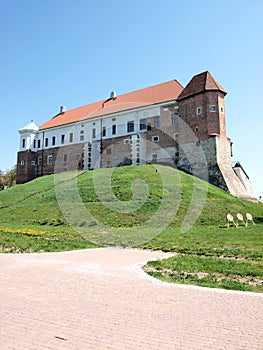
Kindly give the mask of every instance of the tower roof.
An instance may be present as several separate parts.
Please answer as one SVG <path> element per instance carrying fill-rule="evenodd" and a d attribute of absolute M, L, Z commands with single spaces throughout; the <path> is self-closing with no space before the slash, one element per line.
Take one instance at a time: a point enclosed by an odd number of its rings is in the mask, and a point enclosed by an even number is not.
<path fill-rule="evenodd" d="M 19 133 L 21 133 L 29 131 L 38 131 L 39 129 L 37 125 L 35 124 L 33 120 L 32 119 L 30 123 L 29 123 L 21 129 L 20 128 Z"/>
<path fill-rule="evenodd" d="M 204 72 L 194 76 L 179 95 L 177 100 L 180 100 L 205 91 L 219 91 L 226 95 L 227 93 L 223 87 L 219 84 L 211 74 L 210 72 L 206 71 Z"/>
<path fill-rule="evenodd" d="M 118 96 L 117 97 L 107 101 L 108 102 L 102 101 L 96 102 L 85 106 L 73 109 L 57 115 L 40 126 L 40 130 L 50 128 L 92 118 L 124 111 L 130 110 L 141 107 L 148 106 L 164 102 L 176 100 L 183 89 L 183 86 L 176 80 L 172 80 L 167 82 L 145 88 Z"/>

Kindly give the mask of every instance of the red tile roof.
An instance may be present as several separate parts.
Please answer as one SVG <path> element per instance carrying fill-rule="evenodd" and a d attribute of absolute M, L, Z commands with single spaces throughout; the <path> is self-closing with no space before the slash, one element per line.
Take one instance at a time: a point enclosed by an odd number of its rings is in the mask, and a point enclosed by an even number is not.
<path fill-rule="evenodd" d="M 209 91 L 214 90 L 223 92 L 225 94 L 227 93 L 223 87 L 219 84 L 211 74 L 211 73 L 207 71 L 196 75 L 195 75 L 183 90 L 179 96 L 178 95 L 178 100 L 180 100 L 191 96 L 204 91 Z"/>
<path fill-rule="evenodd" d="M 103 105 L 104 101 L 97 102 L 81 107 L 73 109 L 57 115 L 40 126 L 40 130 L 50 128 L 96 117 L 110 114 L 145 106 L 147 106 L 169 101 L 176 100 L 183 89 L 183 87 L 177 80 L 173 80 L 167 82 L 118 96 L 116 99 L 108 101 Z"/>

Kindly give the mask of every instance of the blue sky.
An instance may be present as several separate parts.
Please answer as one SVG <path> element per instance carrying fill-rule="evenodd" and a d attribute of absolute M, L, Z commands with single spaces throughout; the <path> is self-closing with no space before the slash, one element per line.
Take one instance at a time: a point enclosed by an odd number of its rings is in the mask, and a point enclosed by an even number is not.
<path fill-rule="evenodd" d="M 263 84 L 263 24 L 262 20 L 263 0 L 223 0 L 219 1 L 207 0 L 157 0 L 110 1 L 102 0 L 91 1 L 87 0 L 0 0 L 0 66 L 1 74 L 0 95 L 1 106 L 0 169 L 5 170 L 15 165 L 19 138 L 18 131 L 32 119 L 39 125 L 58 113 L 60 105 L 66 105 L 68 110 L 108 97 L 110 91 L 114 90 L 120 94 L 166 81 L 176 79 L 185 86 L 192 76 L 208 69 L 228 92 L 226 99 L 227 135 L 233 140 L 234 160 L 239 160 L 250 177 L 256 196 L 263 195 L 262 176 L 263 172 L 262 157 L 262 127 L 263 111 L 262 106 Z"/>

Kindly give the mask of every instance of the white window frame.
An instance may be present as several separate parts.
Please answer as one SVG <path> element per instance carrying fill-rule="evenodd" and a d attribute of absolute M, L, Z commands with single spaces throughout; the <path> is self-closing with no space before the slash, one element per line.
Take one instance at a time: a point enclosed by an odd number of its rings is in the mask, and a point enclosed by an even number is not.
<path fill-rule="evenodd" d="M 156 143 L 159 142 L 159 136 L 158 135 L 154 135 L 153 137 L 152 135 L 152 142 Z"/>
<path fill-rule="evenodd" d="M 53 155 L 48 155 L 47 158 L 47 165 L 52 165 L 53 163 Z"/>
<path fill-rule="evenodd" d="M 171 115 L 172 120 L 172 124 L 178 124 L 179 120 L 179 113 L 176 112 Z"/>
<path fill-rule="evenodd" d="M 135 125 L 134 120 L 131 120 L 127 122 L 127 133 L 131 133 L 134 132 L 135 128 Z"/>
<path fill-rule="evenodd" d="M 213 113 L 216 112 L 216 106 L 214 105 L 210 105 L 209 110 L 209 111 Z"/>
<path fill-rule="evenodd" d="M 197 107 L 196 112 L 197 115 L 201 115 L 202 113 L 202 107 Z"/>

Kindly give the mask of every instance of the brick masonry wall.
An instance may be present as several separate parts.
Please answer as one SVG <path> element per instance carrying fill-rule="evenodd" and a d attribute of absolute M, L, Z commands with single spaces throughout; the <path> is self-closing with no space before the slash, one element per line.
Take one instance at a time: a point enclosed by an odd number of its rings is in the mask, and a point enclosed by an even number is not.
<path fill-rule="evenodd" d="M 179 108 L 179 115 L 183 122 L 185 122 L 191 130 L 199 140 L 207 139 L 210 135 L 215 134 L 226 137 L 225 114 L 219 111 L 222 106 L 224 110 L 224 98 L 223 94 L 217 91 L 207 91 L 193 96 L 178 102 Z M 187 140 L 189 136 L 183 128 L 179 128 L 179 134 L 185 134 L 185 139 Z M 198 106 L 202 108 L 202 113 L 199 115 L 197 115 L 197 110 Z M 215 106 L 216 111 L 211 113 L 210 109 L 211 105 Z"/>

